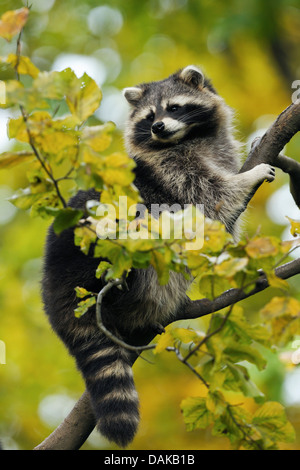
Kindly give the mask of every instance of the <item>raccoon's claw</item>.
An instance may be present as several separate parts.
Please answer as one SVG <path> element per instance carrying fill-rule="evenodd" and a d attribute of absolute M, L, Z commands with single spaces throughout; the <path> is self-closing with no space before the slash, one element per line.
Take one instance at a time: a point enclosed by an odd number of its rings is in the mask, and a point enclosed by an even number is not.
<path fill-rule="evenodd" d="M 268 175 L 267 175 L 266 179 L 269 183 L 270 182 L 274 181 L 275 177 L 275 168 L 269 165 L 268 164 L 269 168 Z"/>
<path fill-rule="evenodd" d="M 258 172 L 258 176 L 261 181 L 265 181 L 272 182 L 275 178 L 275 168 L 268 164 L 262 163 L 255 167 L 257 172 Z"/>

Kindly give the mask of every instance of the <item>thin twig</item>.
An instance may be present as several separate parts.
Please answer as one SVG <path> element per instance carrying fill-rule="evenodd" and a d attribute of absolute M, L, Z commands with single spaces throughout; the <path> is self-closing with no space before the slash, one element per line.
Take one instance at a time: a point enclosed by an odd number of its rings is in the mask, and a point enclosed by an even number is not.
<path fill-rule="evenodd" d="M 105 295 L 109 292 L 112 287 L 120 286 L 120 285 L 124 286 L 124 279 L 114 279 L 116 280 L 111 280 L 102 288 L 97 297 L 96 306 L 96 316 L 97 324 L 100 330 L 111 340 L 115 343 L 124 348 L 130 351 L 136 352 L 138 354 L 143 351 L 146 350 L 154 349 L 157 345 L 134 346 L 128 344 L 116 336 L 110 331 L 106 328 L 102 320 L 102 316 L 101 312 L 102 302 Z"/>
<path fill-rule="evenodd" d="M 189 368 L 197 377 L 197 378 L 201 380 L 204 385 L 208 388 L 209 388 L 209 385 L 205 380 L 193 366 L 188 362 L 187 363 L 187 359 L 182 356 L 178 348 L 174 347 L 167 347 L 166 350 L 168 351 L 175 352 L 176 355 L 180 362 L 181 362 Z"/>
<path fill-rule="evenodd" d="M 210 333 L 209 333 L 190 351 L 184 359 L 186 360 L 184 361 L 188 361 L 189 358 L 198 351 L 201 346 L 207 342 L 211 337 L 219 333 L 224 327 L 232 311 L 234 305 L 233 303 L 230 307 L 229 311 L 227 313 L 224 317 L 222 322 L 220 326 Z"/>
<path fill-rule="evenodd" d="M 262 446 L 249 435 L 244 429 L 247 426 L 244 426 L 237 422 L 233 414 L 231 409 L 233 406 L 229 404 L 228 403 L 227 410 L 232 420 L 237 427 L 241 432 L 243 434 L 244 438 L 243 440 L 246 442 L 248 442 L 259 450 L 263 450 Z"/>

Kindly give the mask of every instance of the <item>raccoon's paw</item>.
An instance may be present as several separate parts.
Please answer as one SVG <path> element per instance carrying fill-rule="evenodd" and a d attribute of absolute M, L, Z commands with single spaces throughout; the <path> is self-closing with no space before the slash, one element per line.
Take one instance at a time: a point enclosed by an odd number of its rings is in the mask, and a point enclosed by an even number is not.
<path fill-rule="evenodd" d="M 275 178 L 275 168 L 268 164 L 264 163 L 258 165 L 253 169 L 255 169 L 257 173 L 258 181 L 265 181 L 272 182 Z"/>

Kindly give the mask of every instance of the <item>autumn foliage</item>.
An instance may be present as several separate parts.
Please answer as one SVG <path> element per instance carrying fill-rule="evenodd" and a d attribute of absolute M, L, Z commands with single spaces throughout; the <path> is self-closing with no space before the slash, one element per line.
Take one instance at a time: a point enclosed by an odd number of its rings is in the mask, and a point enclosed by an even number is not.
<path fill-rule="evenodd" d="M 93 114 L 101 105 L 102 93 L 95 81 L 86 74 L 78 78 L 70 67 L 62 71 L 40 71 L 29 58 L 21 54 L 19 39 L 28 17 L 29 9 L 23 8 L 5 13 L 0 20 L 0 36 L 7 41 L 16 40 L 16 52 L 0 59 L 1 63 L 14 71 L 15 78 L 6 80 L 6 107 L 15 111 L 8 124 L 8 137 L 17 141 L 17 149 L 0 154 L 0 169 L 8 169 L 20 164 L 26 166 L 27 186 L 17 190 L 10 200 L 17 208 L 30 211 L 32 217 L 39 217 L 53 223 L 57 234 L 68 227 L 74 227 L 74 242 L 86 255 L 91 245 L 95 243 L 95 257 L 100 255 L 110 260 L 99 264 L 95 277 L 105 276 L 106 281 L 122 277 L 132 268 L 154 267 L 162 284 L 168 283 L 170 270 L 185 275 L 189 271 L 195 278 L 187 293 L 191 300 L 213 299 L 232 287 L 250 292 L 263 272 L 270 286 L 279 289 L 280 294 L 260 307 L 260 313 L 255 322 L 249 321 L 241 305 L 235 305 L 211 315 L 201 329 L 187 325 L 170 325 L 163 334 L 154 341 L 154 354 L 173 353 L 190 368 L 200 381 L 203 393 L 199 396 L 185 397 L 180 406 L 187 431 L 211 427 L 213 435 L 227 437 L 234 448 L 259 449 L 274 449 L 282 442 L 291 442 L 295 439 L 294 431 L 281 404 L 269 400 L 250 377 L 247 364 L 251 364 L 261 371 L 267 364 L 260 347 L 271 349 L 285 345 L 300 334 L 300 301 L 290 296 L 288 282 L 276 276 L 275 267 L 287 260 L 291 251 L 299 245 L 300 221 L 290 220 L 294 240 L 283 242 L 275 236 L 257 234 L 236 244 L 220 223 L 205 220 L 204 244 L 201 249 L 186 249 L 187 239 L 162 239 L 158 223 L 156 238 L 142 237 L 135 239 L 98 239 L 95 226 L 102 219 L 98 215 L 101 205 L 111 204 L 116 210 L 117 235 L 135 218 L 120 220 L 119 196 L 126 196 L 130 206 L 138 204 L 141 199 L 134 185 L 134 161 L 123 152 L 114 149 L 115 125 L 111 122 L 93 125 Z M 100 199 L 89 203 L 84 211 L 67 207 L 67 198 L 79 191 L 92 187 L 101 192 Z M 80 303 L 74 314 L 80 317 L 96 302 L 97 293 L 87 292 L 79 286 L 76 290 Z M 136 231 L 142 233 L 152 228 L 148 213 L 138 222 Z M 188 214 L 192 223 L 195 213 L 192 209 Z"/>

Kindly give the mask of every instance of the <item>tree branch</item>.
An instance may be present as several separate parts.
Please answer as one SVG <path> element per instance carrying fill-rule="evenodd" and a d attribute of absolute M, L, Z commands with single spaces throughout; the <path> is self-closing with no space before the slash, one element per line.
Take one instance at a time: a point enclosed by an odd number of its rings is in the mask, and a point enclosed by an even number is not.
<path fill-rule="evenodd" d="M 190 319 L 197 318 L 213 313 L 254 295 L 264 290 L 269 286 L 267 278 L 263 275 L 258 279 L 254 288 L 250 292 L 246 293 L 241 289 L 235 288 L 229 290 L 212 300 L 204 299 L 192 302 L 179 319 Z M 288 279 L 300 273 L 300 257 L 275 269 L 275 275 L 282 279 Z"/>
<path fill-rule="evenodd" d="M 91 406 L 89 396 L 87 391 L 85 391 L 72 410 L 59 427 L 33 450 L 75 450 L 80 448 L 84 443 L 93 430 L 96 424 L 93 410 Z"/>
<path fill-rule="evenodd" d="M 281 154 L 280 153 L 284 147 L 296 133 L 300 131 L 300 102 L 292 104 L 283 111 L 260 139 L 256 139 L 247 158 L 239 173 L 245 172 L 253 168 L 260 163 L 267 163 L 280 169 L 290 175 L 290 190 L 296 204 L 300 209 L 300 163 L 292 159 Z"/>

